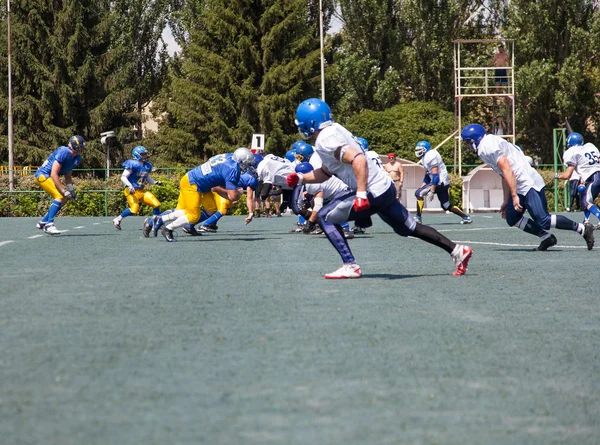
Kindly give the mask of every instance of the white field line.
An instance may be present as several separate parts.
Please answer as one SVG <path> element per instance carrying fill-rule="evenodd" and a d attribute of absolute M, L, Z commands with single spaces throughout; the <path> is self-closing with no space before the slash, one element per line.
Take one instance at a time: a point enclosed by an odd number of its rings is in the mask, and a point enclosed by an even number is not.
<path fill-rule="evenodd" d="M 84 226 L 76 226 L 78 227 L 74 227 L 74 229 L 82 229 L 86 227 Z"/>
<path fill-rule="evenodd" d="M 100 223 L 93 223 L 93 225 L 100 225 Z"/>
<path fill-rule="evenodd" d="M 522 244 L 508 243 L 486 242 L 462 240 L 453 240 L 453 242 L 461 244 L 468 244 L 466 245 L 474 244 L 495 246 L 516 247 L 530 247 L 534 248 L 538 247 L 538 244 Z M 587 246 L 573 246 L 563 245 L 557 244 L 554 248 L 579 249 L 587 249 Z"/>
<path fill-rule="evenodd" d="M 27 238 L 29 239 L 33 239 L 45 236 L 41 234 L 36 234 L 38 235 L 34 235 Z"/>
<path fill-rule="evenodd" d="M 478 228 L 469 228 L 467 229 L 463 227 L 454 229 L 446 229 L 436 230 L 441 233 L 446 232 L 451 232 L 458 231 L 462 232 L 473 231 L 487 231 L 494 230 L 492 231 L 505 230 L 515 230 L 515 228 L 514 227 L 506 226 L 500 227 Z"/>
<path fill-rule="evenodd" d="M 0 247 L 14 242 L 14 240 L 6 240 L 8 241 L 4 241 L 0 242 Z"/>

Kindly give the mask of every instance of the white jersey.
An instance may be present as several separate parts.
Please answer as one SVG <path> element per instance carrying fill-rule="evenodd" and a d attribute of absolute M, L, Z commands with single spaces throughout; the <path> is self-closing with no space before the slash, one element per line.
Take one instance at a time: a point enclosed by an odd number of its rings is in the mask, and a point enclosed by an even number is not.
<path fill-rule="evenodd" d="M 428 150 L 425 154 L 422 159 L 422 163 L 427 173 L 431 178 L 432 174 L 432 169 L 437 166 L 438 169 L 439 181 L 439 185 L 449 185 L 450 183 L 446 166 L 437 150 Z"/>
<path fill-rule="evenodd" d="M 309 194 L 314 195 L 320 192 L 323 192 L 323 198 L 326 203 L 337 193 L 342 192 L 349 192 L 349 187 L 338 178 L 333 176 L 326 181 L 322 183 L 311 183 L 305 184 L 305 189 Z"/>
<path fill-rule="evenodd" d="M 286 159 L 271 154 L 267 154 L 259 164 L 256 170 L 259 178 L 264 183 L 275 185 L 289 190 L 290 189 L 287 185 L 286 176 L 295 171 L 295 165 Z"/>
<path fill-rule="evenodd" d="M 308 162 L 312 165 L 315 170 L 321 168 L 322 164 L 322 161 L 320 157 L 317 153 L 313 153 L 313 154 Z"/>
<path fill-rule="evenodd" d="M 531 188 L 540 191 L 545 185 L 544 181 L 540 174 L 530 166 L 521 150 L 503 138 L 496 136 L 487 134 L 482 139 L 477 149 L 477 153 L 481 159 L 500 175 L 504 175 L 498 166 L 498 161 L 502 156 L 506 157 L 512 169 L 516 179 L 516 186 L 518 195 L 526 195 Z"/>
<path fill-rule="evenodd" d="M 597 147 L 590 143 L 587 143 L 582 146 L 575 146 L 571 147 L 564 153 L 563 157 L 564 163 L 568 166 L 573 166 L 584 182 L 592 175 L 600 170 L 600 153 Z"/>
<path fill-rule="evenodd" d="M 334 122 L 319 132 L 315 143 L 314 150 L 320 157 L 327 170 L 336 176 L 341 180 L 354 192 L 357 188 L 357 183 L 355 174 L 351 164 L 337 160 L 334 153 L 339 149 L 346 146 L 351 146 L 358 150 L 364 152 L 351 133 L 342 126 Z M 375 197 L 379 196 L 388 190 L 392 184 L 391 180 L 384 170 L 376 166 L 374 163 L 370 162 L 368 157 L 365 153 L 367 157 L 368 174 L 367 185 L 367 190 Z"/>

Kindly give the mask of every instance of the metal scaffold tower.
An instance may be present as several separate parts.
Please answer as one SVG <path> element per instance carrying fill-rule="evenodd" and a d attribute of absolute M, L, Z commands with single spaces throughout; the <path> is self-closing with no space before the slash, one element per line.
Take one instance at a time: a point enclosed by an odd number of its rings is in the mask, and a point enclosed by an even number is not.
<path fill-rule="evenodd" d="M 514 61 L 515 57 L 514 40 L 497 39 L 495 40 L 454 40 L 455 127 L 459 132 L 455 140 L 454 160 L 455 172 L 458 167 L 458 174 L 462 176 L 462 151 L 460 137 L 460 130 L 469 123 L 479 123 L 485 127 L 488 132 L 506 138 L 515 144 L 515 124 Z M 464 106 L 468 99 L 471 111 L 480 114 L 478 121 L 470 122 L 463 121 L 464 115 Z"/>

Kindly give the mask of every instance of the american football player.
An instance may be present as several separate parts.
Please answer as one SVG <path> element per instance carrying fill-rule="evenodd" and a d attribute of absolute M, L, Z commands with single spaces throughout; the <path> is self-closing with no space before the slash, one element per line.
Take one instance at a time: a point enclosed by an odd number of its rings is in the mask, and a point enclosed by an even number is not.
<path fill-rule="evenodd" d="M 121 230 L 121 221 L 125 218 L 131 215 L 138 215 L 140 208 L 140 203 L 153 207 L 152 215 L 158 215 L 161 213 L 160 208 L 160 203 L 153 193 L 145 189 L 147 184 L 154 185 L 162 185 L 162 181 L 156 181 L 150 176 L 153 166 L 148 160 L 149 155 L 147 149 L 142 146 L 136 146 L 132 151 L 132 159 L 126 160 L 122 165 L 124 169 L 121 177 L 121 181 L 125 187 L 123 192 L 127 200 L 128 206 L 120 215 L 113 219 L 113 225 L 117 230 Z"/>

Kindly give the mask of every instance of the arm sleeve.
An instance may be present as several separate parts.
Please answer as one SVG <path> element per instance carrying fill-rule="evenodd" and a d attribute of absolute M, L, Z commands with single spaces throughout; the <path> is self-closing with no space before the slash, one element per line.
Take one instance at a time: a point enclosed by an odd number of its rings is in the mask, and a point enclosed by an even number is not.
<path fill-rule="evenodd" d="M 132 187 L 132 185 L 128 178 L 131 175 L 132 171 L 128 169 L 125 169 L 122 174 L 121 179 L 122 183 L 126 186 L 124 187 Z"/>
<path fill-rule="evenodd" d="M 439 184 L 439 180 L 440 180 L 439 174 L 432 174 L 431 177 L 431 184 L 435 186 L 437 186 Z"/>

